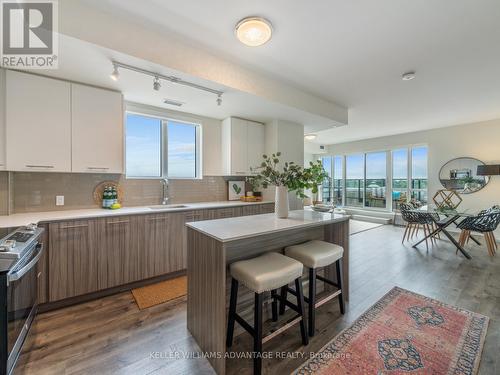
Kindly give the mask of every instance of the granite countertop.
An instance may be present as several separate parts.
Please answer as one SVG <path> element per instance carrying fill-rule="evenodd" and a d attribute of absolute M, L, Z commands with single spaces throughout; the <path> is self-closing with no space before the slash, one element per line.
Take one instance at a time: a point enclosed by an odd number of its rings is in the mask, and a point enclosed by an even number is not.
<path fill-rule="evenodd" d="M 294 211 L 290 211 L 288 219 L 281 219 L 277 218 L 274 213 L 239 217 L 187 223 L 187 226 L 205 234 L 221 242 L 225 242 L 254 237 L 260 235 L 300 228 L 304 228 L 317 226 L 349 220 L 350 216 L 348 215 L 316 212 L 311 210 L 298 210 Z"/>
<path fill-rule="evenodd" d="M 23 213 L 0 216 L 0 228 L 18 227 L 26 225 L 30 223 L 39 223 L 56 221 L 73 220 L 102 217 L 141 214 L 149 214 L 169 212 L 179 212 L 197 210 L 243 206 L 274 203 L 270 201 L 254 202 L 230 201 L 216 201 L 212 202 L 188 203 L 184 204 L 180 203 L 171 205 L 172 206 L 182 205 L 184 207 L 164 207 L 158 205 L 131 207 L 126 207 L 116 210 L 109 210 L 100 208 L 41 212 Z"/>

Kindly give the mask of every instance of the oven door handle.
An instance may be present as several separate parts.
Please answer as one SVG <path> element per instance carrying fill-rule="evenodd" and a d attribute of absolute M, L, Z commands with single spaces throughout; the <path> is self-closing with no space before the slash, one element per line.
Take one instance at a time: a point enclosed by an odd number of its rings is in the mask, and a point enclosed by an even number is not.
<path fill-rule="evenodd" d="M 43 243 L 40 243 L 36 245 L 35 250 L 37 253 L 33 259 L 23 267 L 15 272 L 11 273 L 7 275 L 7 283 L 18 280 L 22 277 L 33 267 L 34 267 L 42 255 L 43 253 L 44 248 L 43 247 Z"/>

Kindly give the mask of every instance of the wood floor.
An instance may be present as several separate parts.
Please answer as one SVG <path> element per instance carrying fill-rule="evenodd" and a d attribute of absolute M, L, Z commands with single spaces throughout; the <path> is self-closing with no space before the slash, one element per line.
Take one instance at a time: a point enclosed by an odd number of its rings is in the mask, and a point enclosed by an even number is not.
<path fill-rule="evenodd" d="M 401 245 L 403 229 L 391 226 L 383 226 L 351 236 L 351 298 L 345 315 L 340 317 L 336 300 L 323 305 L 317 312 L 317 334 L 306 348 L 302 347 L 298 326 L 264 344 L 264 351 L 269 350 L 285 358 L 264 359 L 264 374 L 289 374 L 308 357 L 309 353 L 318 350 L 395 285 L 420 293 L 438 300 L 486 315 L 491 318 L 481 363 L 480 375 L 500 374 L 500 253 L 493 259 L 488 257 L 486 247 L 469 246 L 473 259 L 469 261 L 454 252 L 451 244 L 442 240 L 427 253 L 424 246 L 419 250 L 413 249 L 410 244 Z M 185 298 L 141 311 L 136 306 L 129 292 L 39 315 L 30 334 L 16 368 L 15 374 L 202 374 L 213 374 L 206 359 L 181 358 L 176 360 L 177 355 L 196 355 L 198 348 L 186 328 L 186 307 Z M 251 374 L 251 359 L 228 360 L 228 374 Z M 242 335 L 235 339 L 234 351 L 251 350 L 250 335 Z"/>

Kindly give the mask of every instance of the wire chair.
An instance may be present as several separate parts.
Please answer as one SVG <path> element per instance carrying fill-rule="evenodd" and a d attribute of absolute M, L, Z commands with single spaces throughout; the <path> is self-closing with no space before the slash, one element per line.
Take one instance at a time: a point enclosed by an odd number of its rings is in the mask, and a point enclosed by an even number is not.
<path fill-rule="evenodd" d="M 500 223 L 500 207 L 494 206 L 486 210 L 481 211 L 477 216 L 468 217 L 458 224 L 458 228 L 462 230 L 459 238 L 459 242 L 462 246 L 468 241 L 471 232 L 478 232 L 483 234 L 487 244 L 488 251 L 490 256 L 494 256 L 498 247 L 496 240 L 493 233 L 497 228 Z"/>

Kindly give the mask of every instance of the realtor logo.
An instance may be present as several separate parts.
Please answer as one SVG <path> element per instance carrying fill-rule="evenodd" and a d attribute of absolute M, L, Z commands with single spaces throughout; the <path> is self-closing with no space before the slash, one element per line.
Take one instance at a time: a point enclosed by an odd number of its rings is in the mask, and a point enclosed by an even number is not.
<path fill-rule="evenodd" d="M 27 1 L 1 0 L 1 9 L 2 31 L 1 65 L 6 68 L 29 69 L 57 69 L 57 30 L 57 0 L 31 0 Z"/>

